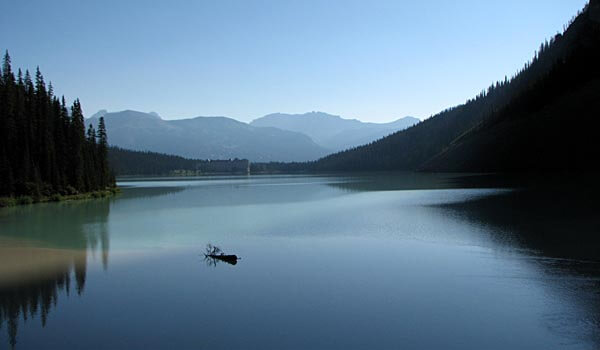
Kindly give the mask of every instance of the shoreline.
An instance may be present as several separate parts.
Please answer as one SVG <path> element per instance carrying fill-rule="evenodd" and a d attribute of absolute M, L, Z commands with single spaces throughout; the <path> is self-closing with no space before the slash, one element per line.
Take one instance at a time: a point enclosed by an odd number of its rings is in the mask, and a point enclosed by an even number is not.
<path fill-rule="evenodd" d="M 0 197 L 0 208 L 12 207 L 16 206 L 33 204 L 53 202 L 75 201 L 108 197 L 116 195 L 122 191 L 119 187 L 116 187 L 108 189 L 88 192 L 70 195 L 52 194 L 54 195 L 37 197 L 28 196 L 8 197 Z"/>

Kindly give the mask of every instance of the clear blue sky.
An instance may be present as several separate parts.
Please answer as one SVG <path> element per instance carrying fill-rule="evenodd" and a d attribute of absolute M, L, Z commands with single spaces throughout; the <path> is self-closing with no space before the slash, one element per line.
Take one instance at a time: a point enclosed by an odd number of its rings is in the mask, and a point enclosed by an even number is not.
<path fill-rule="evenodd" d="M 15 66 L 33 69 L 38 64 L 44 74 L 67 99 L 80 98 L 87 117 L 99 109 L 155 111 L 167 119 L 207 115 L 223 115 L 246 121 L 274 112 L 299 113 L 316 110 L 375 122 L 392 120 L 407 115 L 425 118 L 445 108 L 464 102 L 494 81 L 513 74 L 529 59 L 542 41 L 556 33 L 588 1 L 584 0 L 459 0 L 451 1 L 353 0 L 291 1 L 282 0 L 146 1 L 139 0 L 67 1 L 6 0 L 0 10 L 0 50 L 9 49 Z"/>

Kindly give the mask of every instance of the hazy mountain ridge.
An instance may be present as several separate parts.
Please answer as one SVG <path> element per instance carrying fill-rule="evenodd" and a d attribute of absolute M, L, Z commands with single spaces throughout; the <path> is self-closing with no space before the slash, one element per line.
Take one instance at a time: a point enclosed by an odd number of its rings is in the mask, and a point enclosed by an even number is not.
<path fill-rule="evenodd" d="M 111 145 L 133 150 L 157 152 L 198 159 L 218 159 L 245 158 L 255 162 L 286 161 L 313 161 L 336 150 L 345 149 L 368 143 L 414 124 L 418 119 L 409 117 L 388 123 L 365 123 L 355 119 L 350 120 L 320 112 L 316 112 L 298 115 L 271 114 L 247 124 L 231 118 L 219 116 L 169 120 L 162 119 L 158 114 L 127 110 L 119 112 L 109 112 L 101 109 L 86 121 L 96 126 L 100 117 L 105 117 Z"/>
<path fill-rule="evenodd" d="M 345 119 L 339 116 L 329 114 L 322 112 L 310 112 L 302 114 L 295 114 L 275 113 L 253 120 L 249 125 L 265 127 L 274 127 L 285 130 L 300 132 L 310 137 L 318 144 L 332 151 L 339 151 L 354 147 L 371 142 L 396 132 L 407 128 L 419 122 L 419 119 L 411 117 L 405 117 L 389 123 L 377 123 L 363 122 L 356 119 Z"/>
<path fill-rule="evenodd" d="M 171 120 L 164 120 L 155 114 L 127 110 L 119 112 L 110 113 L 102 111 L 85 121 L 96 126 L 100 116 L 104 116 L 111 145 L 133 150 L 157 152 L 198 159 L 219 159 L 244 158 L 253 161 L 304 161 L 316 159 L 327 154 L 327 150 L 317 145 L 307 136 L 299 133 L 273 128 L 256 127 L 225 117 L 198 117 L 189 119 Z"/>

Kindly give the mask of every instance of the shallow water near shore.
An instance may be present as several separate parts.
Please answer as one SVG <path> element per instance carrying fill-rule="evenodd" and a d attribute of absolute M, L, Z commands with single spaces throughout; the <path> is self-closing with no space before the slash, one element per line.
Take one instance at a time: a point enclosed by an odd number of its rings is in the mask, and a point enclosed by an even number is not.
<path fill-rule="evenodd" d="M 77 202 L 51 203 L 0 209 L 0 348 L 31 349 L 83 348 L 88 349 L 429 349 L 592 349 L 600 346 L 600 265 L 596 236 L 600 231 L 596 191 L 560 187 L 532 189 L 518 185 L 485 181 L 469 181 L 459 175 L 398 173 L 348 176 L 244 176 L 236 177 L 127 179 L 119 183 L 123 192 L 116 197 Z M 241 258 L 235 266 L 222 262 L 207 264 L 202 253 L 209 242 Z"/>

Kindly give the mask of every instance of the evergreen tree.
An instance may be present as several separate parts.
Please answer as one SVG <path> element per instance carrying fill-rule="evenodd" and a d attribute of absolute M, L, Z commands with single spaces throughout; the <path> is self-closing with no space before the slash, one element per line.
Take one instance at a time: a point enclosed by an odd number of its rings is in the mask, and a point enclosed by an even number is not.
<path fill-rule="evenodd" d="M 7 50 L 3 58 L 2 71 L 2 82 L 0 114 L 0 137 L 2 141 L 2 146 L 0 146 L 0 177 L 3 181 L 0 184 L 0 191 L 6 193 L 10 193 L 14 191 L 14 174 L 13 170 L 14 158 L 10 151 L 14 149 L 15 141 L 14 109 L 15 103 L 15 78 L 11 66 L 11 59 Z"/>
<path fill-rule="evenodd" d="M 108 144 L 106 128 L 105 124 L 104 117 L 100 117 L 98 127 L 98 150 L 99 168 L 101 181 L 100 186 L 104 187 L 108 186 L 111 178 L 108 161 Z"/>
<path fill-rule="evenodd" d="M 54 88 L 51 83 L 46 86 L 42 72 L 37 67 L 34 82 L 28 70 L 24 74 L 19 69 L 16 79 L 12 69 L 10 55 L 6 51 L 0 70 L 0 196 L 17 196 L 26 195 L 36 197 L 104 189 L 114 185 L 114 180 L 108 167 L 107 142 L 106 128 L 103 120 L 97 134 L 93 128 L 89 129 L 86 136 L 83 114 L 79 100 L 74 101 L 69 115 L 64 97 L 60 100 L 56 97 Z"/>
<path fill-rule="evenodd" d="M 87 135 L 85 149 L 85 178 L 86 188 L 88 191 L 93 189 L 98 188 L 99 178 L 97 163 L 97 150 L 96 133 L 91 123 L 87 131 Z"/>
<path fill-rule="evenodd" d="M 85 131 L 84 120 L 79 100 L 75 100 L 71 108 L 71 129 L 70 135 L 71 147 L 70 151 L 71 155 L 71 168 L 72 170 L 70 182 L 75 189 L 79 191 L 85 191 L 85 168 L 84 157 L 85 135 Z"/>

